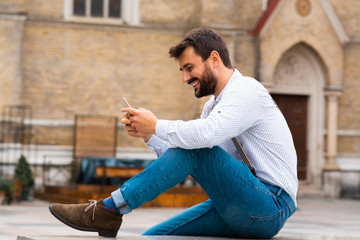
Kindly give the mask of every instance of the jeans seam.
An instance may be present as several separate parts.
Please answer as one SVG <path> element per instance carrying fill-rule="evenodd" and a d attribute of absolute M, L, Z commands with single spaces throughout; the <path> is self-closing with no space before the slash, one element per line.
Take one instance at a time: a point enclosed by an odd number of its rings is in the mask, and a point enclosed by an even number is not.
<path fill-rule="evenodd" d="M 205 215 L 211 211 L 215 210 L 215 207 L 213 207 L 207 211 L 202 213 L 201 215 L 197 216 L 182 224 L 178 226 L 173 229 L 169 230 L 166 234 L 167 235 L 171 235 L 173 233 L 177 230 L 186 225 L 196 220 Z"/>
<path fill-rule="evenodd" d="M 284 211 L 280 208 L 277 212 L 271 215 L 263 216 L 250 216 L 249 218 L 244 225 L 244 235 L 247 237 L 251 237 L 248 234 L 247 229 L 248 231 L 249 223 L 255 218 L 261 219 L 260 218 L 265 220 L 266 219 L 270 219 L 275 216 L 277 215 L 281 216 L 278 219 L 278 225 L 276 231 L 277 234 L 280 231 L 281 227 L 281 219 L 283 212 Z"/>
<path fill-rule="evenodd" d="M 239 177 L 239 179 L 240 179 L 244 182 L 246 182 L 260 190 L 261 190 L 263 189 L 258 188 L 255 183 L 251 181 L 247 178 L 245 178 L 242 174 L 238 174 L 238 173 L 234 171 L 235 172 L 233 172 L 235 176 Z M 209 151 L 208 155 L 211 156 L 216 159 L 220 159 L 221 158 L 218 158 L 217 154 L 214 154 L 213 151 Z M 246 164 L 242 162 L 239 163 L 242 163 L 245 167 L 246 165 Z M 221 159 L 222 160 L 223 162 L 223 159 Z M 252 173 L 251 175 L 253 176 Z M 231 170 L 230 168 L 229 170 Z M 255 176 L 254 178 L 256 178 Z M 250 170 L 249 171 L 250 173 Z"/>
<path fill-rule="evenodd" d="M 280 196 L 278 197 L 280 198 L 284 201 L 288 208 L 290 212 L 290 216 L 295 212 L 293 208 L 286 198 L 284 198 Z"/>
<path fill-rule="evenodd" d="M 276 195 L 272 192 L 269 190 L 265 190 L 259 187 L 254 184 L 254 187 L 258 190 L 268 195 L 276 198 Z"/>
<path fill-rule="evenodd" d="M 282 199 L 288 208 L 290 212 L 290 217 L 295 211 L 296 210 L 292 207 L 291 202 L 294 205 L 293 201 L 291 200 L 290 199 L 291 203 L 289 202 L 287 198 L 282 196 L 282 192 L 283 193 L 286 193 L 283 189 L 279 188 L 283 191 L 281 191 L 281 195 L 280 193 L 279 195 L 274 193 L 270 191 L 269 193 L 275 197 L 276 199 L 278 198 Z M 262 190 L 261 188 L 260 190 Z"/>

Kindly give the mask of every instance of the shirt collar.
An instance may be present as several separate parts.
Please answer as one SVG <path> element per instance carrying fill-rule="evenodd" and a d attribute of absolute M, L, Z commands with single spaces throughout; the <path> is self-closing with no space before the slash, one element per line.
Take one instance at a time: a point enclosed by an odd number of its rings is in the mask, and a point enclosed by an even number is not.
<path fill-rule="evenodd" d="M 240 72 L 236 69 L 234 67 L 233 71 L 234 70 L 232 75 L 229 80 L 226 84 L 224 88 L 222 90 L 218 97 L 217 96 L 216 100 L 214 96 L 212 96 L 213 100 L 213 106 L 214 106 L 219 103 L 225 90 L 227 89 L 230 84 L 231 86 L 231 82 L 232 82 L 236 79 L 242 76 Z"/>

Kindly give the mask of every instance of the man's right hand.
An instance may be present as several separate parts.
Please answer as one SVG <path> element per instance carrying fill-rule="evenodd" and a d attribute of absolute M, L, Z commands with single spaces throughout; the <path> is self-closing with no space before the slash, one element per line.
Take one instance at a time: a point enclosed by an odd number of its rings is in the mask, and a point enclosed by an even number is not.
<path fill-rule="evenodd" d="M 128 135 L 133 137 L 142 138 L 143 138 L 145 142 L 148 142 L 150 139 L 152 135 L 153 134 L 147 134 L 141 133 L 136 130 L 136 128 L 132 127 L 131 124 L 132 123 L 130 119 L 130 118 L 132 115 L 127 112 L 124 112 L 124 116 L 121 120 L 121 124 L 122 123 L 125 125 L 124 128 Z"/>

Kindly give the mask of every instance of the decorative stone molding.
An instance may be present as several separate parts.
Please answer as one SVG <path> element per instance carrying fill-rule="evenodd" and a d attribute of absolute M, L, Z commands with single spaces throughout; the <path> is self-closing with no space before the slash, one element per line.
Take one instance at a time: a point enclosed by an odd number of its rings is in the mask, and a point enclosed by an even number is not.
<path fill-rule="evenodd" d="M 27 18 L 26 16 L 22 15 L 18 15 L 4 14 L 0 14 L 0 19 L 3 20 L 21 21 L 22 22 L 26 20 Z"/>
<path fill-rule="evenodd" d="M 311 77 L 307 67 L 310 63 L 307 62 L 305 58 L 301 56 L 295 51 L 286 52 L 277 65 L 274 76 L 274 83 L 275 87 L 281 86 L 282 88 L 293 89 L 297 91 L 301 89 L 308 92 L 311 85 Z"/>
<path fill-rule="evenodd" d="M 341 85 L 331 85 L 327 86 L 324 90 L 325 90 L 325 95 L 329 96 L 333 95 L 334 96 L 341 96 L 344 89 L 345 88 Z"/>
<path fill-rule="evenodd" d="M 309 0 L 297 0 L 296 5 L 296 9 L 299 15 L 304 17 L 308 15 L 311 9 L 311 4 Z"/>
<path fill-rule="evenodd" d="M 349 37 L 345 31 L 343 26 L 342 25 L 329 0 L 321 0 L 321 3 L 326 14 L 328 18 L 331 23 L 333 28 L 336 33 L 339 40 L 343 45 L 350 41 Z"/>

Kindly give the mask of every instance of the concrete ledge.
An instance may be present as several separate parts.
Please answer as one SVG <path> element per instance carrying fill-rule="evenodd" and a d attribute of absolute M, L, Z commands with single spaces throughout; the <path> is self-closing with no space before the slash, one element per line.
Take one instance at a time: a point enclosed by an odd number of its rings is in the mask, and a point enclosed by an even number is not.
<path fill-rule="evenodd" d="M 147 238 L 142 236 L 125 236 L 113 238 L 107 238 L 96 236 L 17 236 L 17 240 L 96 240 L 100 239 L 105 240 L 105 239 L 114 240 L 147 240 Z"/>
<path fill-rule="evenodd" d="M 203 237 L 181 236 L 119 236 L 115 238 L 107 238 L 95 236 L 29 236 L 31 237 L 23 236 L 19 236 L 18 235 L 17 240 L 95 240 L 99 239 L 106 240 L 106 239 L 113 240 L 163 240 L 217 240 L 221 239 L 223 238 L 208 237 Z M 231 238 L 224 238 L 222 239 L 231 240 Z"/>
<path fill-rule="evenodd" d="M 104 240 L 108 239 L 111 240 L 218 240 L 222 239 L 227 240 L 238 240 L 240 239 L 230 238 L 206 237 L 181 236 L 119 236 L 115 238 L 107 238 L 95 236 L 34 236 L 30 237 L 24 236 L 18 236 L 16 240 L 95 240 L 99 239 Z M 341 240 L 345 239 L 350 240 L 360 240 L 360 238 L 356 237 L 340 237 L 330 236 L 326 237 L 322 236 L 303 236 L 299 237 L 289 236 L 283 236 L 279 235 L 272 238 L 275 240 Z"/>

